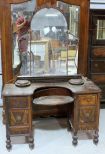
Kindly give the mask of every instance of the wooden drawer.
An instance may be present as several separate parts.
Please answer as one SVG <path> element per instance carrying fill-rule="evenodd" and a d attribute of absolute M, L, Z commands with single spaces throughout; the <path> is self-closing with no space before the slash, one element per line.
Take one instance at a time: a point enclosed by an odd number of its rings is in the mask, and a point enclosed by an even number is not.
<path fill-rule="evenodd" d="M 92 81 L 94 81 L 96 83 L 105 84 L 105 74 L 92 74 L 91 77 Z"/>
<path fill-rule="evenodd" d="M 30 115 L 30 111 L 28 110 L 10 110 L 9 113 L 9 126 L 28 126 L 29 125 Z"/>
<path fill-rule="evenodd" d="M 96 61 L 98 60 L 94 61 L 92 61 L 91 66 L 91 73 L 105 73 L 105 60 Z"/>
<path fill-rule="evenodd" d="M 31 103 L 31 101 L 30 97 L 8 97 L 9 104 L 9 108 L 29 108 Z"/>
<path fill-rule="evenodd" d="M 105 47 L 99 46 L 95 47 L 93 47 L 92 50 L 92 58 L 105 58 Z"/>
<path fill-rule="evenodd" d="M 95 105 L 97 100 L 97 99 L 96 95 L 79 95 L 79 96 L 78 100 L 80 105 Z"/>

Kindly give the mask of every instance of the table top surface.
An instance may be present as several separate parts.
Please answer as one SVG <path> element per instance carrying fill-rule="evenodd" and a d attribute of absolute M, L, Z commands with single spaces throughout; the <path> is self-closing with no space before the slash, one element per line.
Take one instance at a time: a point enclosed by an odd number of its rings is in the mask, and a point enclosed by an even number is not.
<path fill-rule="evenodd" d="M 72 91 L 73 94 L 78 94 L 91 93 L 95 94 L 93 93 L 101 93 L 101 91 L 99 87 L 90 80 L 88 80 L 84 81 L 84 84 L 80 85 L 73 85 L 68 82 L 60 82 L 42 83 L 44 82 L 38 83 L 33 83 L 29 86 L 25 87 L 18 87 L 14 84 L 5 84 L 5 85 L 2 92 L 2 96 L 28 96 L 33 95 L 33 94 L 35 91 L 36 90 L 39 88 L 48 87 L 61 87 L 69 89 L 71 91 Z"/>

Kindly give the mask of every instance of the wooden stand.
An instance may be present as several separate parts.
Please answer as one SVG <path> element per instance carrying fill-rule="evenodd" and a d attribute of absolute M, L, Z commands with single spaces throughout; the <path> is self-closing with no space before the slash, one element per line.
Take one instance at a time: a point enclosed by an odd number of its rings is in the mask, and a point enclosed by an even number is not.
<path fill-rule="evenodd" d="M 9 151 L 11 148 L 11 143 L 10 136 L 15 135 L 21 135 L 28 136 L 29 138 L 29 147 L 32 148 L 34 147 L 32 131 L 32 103 L 35 96 L 36 91 L 40 90 L 46 87 L 47 89 L 49 88 L 60 87 L 61 91 L 61 96 L 62 94 L 62 86 L 66 90 L 72 92 L 72 96 L 74 99 L 74 105 L 71 112 L 71 118 L 70 120 L 72 125 L 73 133 L 73 139 L 72 143 L 77 146 L 78 140 L 78 135 L 77 137 L 78 130 L 94 130 L 93 139 L 94 143 L 98 143 L 98 138 L 99 120 L 100 100 L 100 94 L 101 90 L 91 81 L 90 80 L 86 80 L 83 85 L 72 85 L 68 83 L 70 82 L 48 83 L 35 83 L 28 87 L 22 88 L 17 87 L 13 84 L 7 84 L 4 86 L 3 93 L 3 99 L 5 104 L 6 124 L 6 128 L 7 144 L 6 146 Z M 69 125 L 69 121 L 68 119 L 68 123 Z"/>

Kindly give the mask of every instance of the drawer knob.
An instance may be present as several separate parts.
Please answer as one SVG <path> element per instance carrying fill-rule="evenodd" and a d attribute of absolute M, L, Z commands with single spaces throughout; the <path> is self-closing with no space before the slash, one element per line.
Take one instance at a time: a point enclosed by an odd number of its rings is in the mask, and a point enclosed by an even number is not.
<path fill-rule="evenodd" d="M 95 67 L 98 67 L 98 64 L 95 64 Z"/>
<path fill-rule="evenodd" d="M 92 100 L 89 98 L 88 97 L 87 102 L 90 102 Z"/>

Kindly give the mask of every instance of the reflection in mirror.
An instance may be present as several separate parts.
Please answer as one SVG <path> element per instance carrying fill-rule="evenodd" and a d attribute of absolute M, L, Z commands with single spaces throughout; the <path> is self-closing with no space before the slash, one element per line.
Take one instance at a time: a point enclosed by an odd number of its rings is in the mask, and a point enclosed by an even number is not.
<path fill-rule="evenodd" d="M 104 40 L 105 38 L 105 20 L 97 20 L 97 40 Z"/>
<path fill-rule="evenodd" d="M 13 7 L 13 28 L 14 46 L 13 67 L 16 68 L 20 68 L 19 75 L 24 76 L 39 76 L 66 75 L 75 74 L 77 73 L 78 63 L 78 55 L 79 33 L 79 13 L 80 9 L 78 6 L 70 5 L 66 4 L 62 2 L 57 2 L 57 9 L 55 8 L 44 8 L 33 14 L 34 10 L 35 9 L 28 10 L 30 9 L 24 5 L 23 4 L 23 8 L 25 6 L 25 8 L 20 9 L 20 7 Z M 14 69 L 15 71 L 18 69 Z"/>
<path fill-rule="evenodd" d="M 30 23 L 33 16 L 33 12 L 35 12 L 35 0 L 30 1 L 25 3 L 17 4 L 16 5 L 14 4 L 11 5 L 12 16 L 11 19 L 12 17 L 13 40 L 13 54 L 12 58 L 13 64 L 13 73 L 16 75 L 25 75 L 27 72 L 27 59 L 28 47 L 29 35 Z"/>

